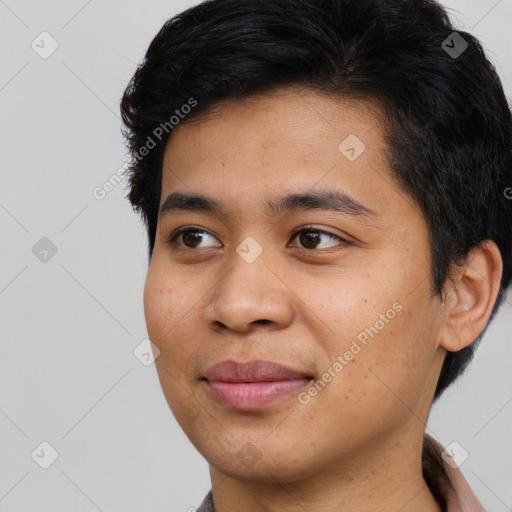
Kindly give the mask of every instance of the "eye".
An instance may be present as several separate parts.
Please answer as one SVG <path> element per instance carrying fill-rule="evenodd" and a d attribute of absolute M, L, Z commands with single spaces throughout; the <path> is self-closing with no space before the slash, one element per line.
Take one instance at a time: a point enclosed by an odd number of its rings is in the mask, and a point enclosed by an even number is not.
<path fill-rule="evenodd" d="M 339 245 L 341 241 L 343 245 L 349 242 L 340 237 L 331 233 L 318 229 L 306 227 L 296 231 L 293 236 L 292 240 L 298 238 L 304 249 L 323 249 Z M 330 239 L 338 242 L 330 245 L 326 242 L 322 243 L 322 239 L 326 240 Z"/>
<path fill-rule="evenodd" d="M 303 248 L 308 250 L 317 249 L 323 249 L 343 244 L 349 243 L 342 238 L 326 231 L 310 227 L 304 227 L 295 231 L 293 235 L 292 240 L 298 239 Z M 178 229 L 173 233 L 168 241 L 168 245 L 187 250 L 191 250 L 212 247 L 221 247 L 220 243 L 201 246 L 208 237 L 215 241 L 217 239 L 207 231 L 203 229 L 188 226 Z M 329 244 L 329 240 L 336 242 Z"/>
<path fill-rule="evenodd" d="M 209 237 L 213 240 L 216 238 L 207 231 L 199 228 L 185 227 L 179 229 L 173 233 L 167 243 L 172 246 L 176 246 L 180 248 L 189 249 L 194 249 L 208 247 L 212 246 L 200 246 L 207 237 Z M 217 244 L 216 246 L 221 246 Z"/>

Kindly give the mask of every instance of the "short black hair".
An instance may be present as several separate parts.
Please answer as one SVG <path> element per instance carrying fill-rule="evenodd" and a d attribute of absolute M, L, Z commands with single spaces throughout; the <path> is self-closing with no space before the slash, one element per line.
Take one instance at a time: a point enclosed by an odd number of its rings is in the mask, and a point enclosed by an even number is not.
<path fill-rule="evenodd" d="M 452 265 L 463 263 L 473 247 L 487 239 L 497 243 L 504 265 L 498 296 L 490 320 L 503 301 L 512 274 L 512 203 L 506 192 L 512 185 L 512 138 L 511 115 L 500 79 L 478 40 L 465 31 L 456 32 L 444 8 L 433 0 L 208 0 L 168 20 L 156 35 L 126 89 L 121 104 L 124 132 L 130 152 L 128 199 L 147 225 L 149 260 L 154 247 L 161 190 L 163 153 L 173 127 L 208 111 L 222 101 L 242 99 L 284 87 L 304 87 L 328 97 L 379 101 L 387 128 L 388 159 L 398 185 L 420 205 L 429 228 L 432 266 L 432 294 L 443 298 L 443 289 Z M 457 352 L 447 353 L 435 393 L 435 400 L 467 367 L 483 332 L 472 344 Z"/>

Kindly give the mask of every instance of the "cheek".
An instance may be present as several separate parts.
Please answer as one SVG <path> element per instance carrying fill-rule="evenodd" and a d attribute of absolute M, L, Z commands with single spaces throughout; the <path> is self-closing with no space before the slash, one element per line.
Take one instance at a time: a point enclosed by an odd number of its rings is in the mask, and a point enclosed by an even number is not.
<path fill-rule="evenodd" d="M 329 277 L 328 281 L 315 283 L 315 286 L 305 286 L 297 291 L 303 301 L 302 313 L 305 323 L 313 328 L 313 336 L 330 358 L 336 358 L 349 350 L 353 341 L 359 341 L 362 348 L 373 339 L 381 339 L 393 329 L 395 324 L 400 322 L 402 306 L 397 299 L 399 292 L 388 282 L 379 281 L 369 272 L 340 272 Z"/>
<path fill-rule="evenodd" d="M 358 352 L 343 370 L 344 382 L 340 379 L 337 383 L 337 394 L 352 402 L 361 415 L 360 420 L 369 419 L 368 415 L 382 418 L 384 422 L 395 422 L 399 423 L 408 419 L 414 410 L 417 417 L 423 409 L 425 397 L 436 351 L 434 328 L 428 318 L 428 304 L 423 310 L 412 304 L 399 302 L 401 308 L 398 313 L 392 308 L 383 308 L 384 320 L 379 315 L 365 327 L 355 339 L 355 343 L 360 347 L 351 350 Z"/>
<path fill-rule="evenodd" d="M 160 349 L 160 354 L 154 362 L 163 392 L 169 406 L 182 428 L 197 415 L 196 407 L 183 383 L 195 378 L 195 361 L 194 357 L 197 347 L 190 333 L 198 321 L 193 319 L 194 308 L 186 302 L 187 298 L 178 292 L 181 285 L 176 276 L 154 264 L 148 271 L 144 289 L 144 311 L 147 330 L 150 340 Z"/>
<path fill-rule="evenodd" d="M 322 348 L 329 361 L 328 367 L 322 369 L 334 374 L 329 403 L 349 401 L 364 416 L 367 412 L 387 414 L 386 410 L 399 414 L 415 407 L 423 393 L 431 371 L 436 351 L 437 324 L 435 318 L 435 304 L 429 300 L 428 279 L 411 293 L 411 281 L 403 271 L 400 276 L 395 268 L 379 276 L 369 273 L 353 280 L 345 279 L 347 293 L 340 290 L 318 296 L 315 311 L 322 321 L 315 320 L 320 333 L 324 333 L 321 337 Z"/>
<path fill-rule="evenodd" d="M 160 362 L 177 364 L 182 358 L 187 356 L 187 346 L 191 345 L 182 341 L 187 338 L 184 334 L 193 328 L 193 314 L 198 310 L 194 308 L 194 303 L 190 301 L 190 295 L 184 296 L 179 290 L 186 289 L 186 284 L 179 281 L 177 276 L 152 262 L 146 278 L 144 290 L 144 312 L 147 329 L 150 340 L 161 350 Z"/>
<path fill-rule="evenodd" d="M 150 339 L 162 350 L 166 334 L 171 324 L 172 310 L 172 288 L 165 283 L 160 281 L 154 277 L 154 273 L 148 272 L 144 289 L 144 314 L 147 328 Z"/>

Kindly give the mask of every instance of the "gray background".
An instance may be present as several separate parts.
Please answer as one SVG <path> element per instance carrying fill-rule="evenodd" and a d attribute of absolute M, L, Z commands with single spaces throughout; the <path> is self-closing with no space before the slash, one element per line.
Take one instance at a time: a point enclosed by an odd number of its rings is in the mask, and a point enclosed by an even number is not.
<path fill-rule="evenodd" d="M 119 98 L 149 43 L 165 20 L 195 2 L 169 0 L 135 1 L 62 0 L 49 2 L 0 0 L 0 128 L 2 185 L 0 191 L 0 217 L 2 236 L 0 275 L 1 334 L 0 439 L 0 508 L 1 512 L 30 511 L 184 511 L 198 505 L 210 487 L 207 465 L 175 423 L 161 391 L 154 366 L 144 366 L 132 352 L 147 337 L 142 306 L 142 292 L 147 268 L 145 231 L 125 199 L 124 183 L 117 186 L 100 201 L 92 194 L 122 166 L 126 156 L 120 131 Z M 471 486 L 490 512 L 512 510 L 512 437 L 512 382 L 511 361 L 512 301 L 510 297 L 486 335 L 469 371 L 434 407 L 428 428 L 445 446 L 456 440 L 470 455 L 461 467 Z M 501 76 L 510 99 L 512 95 L 512 0 L 455 0 L 443 3 L 454 9 L 459 28 L 470 30 L 482 40 Z M 48 469 L 42 469 L 30 455 L 35 449 L 42 464 L 51 452 L 37 447 L 46 440 L 60 455 Z M 42 262 L 31 249 L 45 236 L 58 248 Z M 32 40 L 47 52 L 53 42 L 37 37 L 45 30 L 58 42 L 58 49 L 45 60 L 31 48 Z"/>

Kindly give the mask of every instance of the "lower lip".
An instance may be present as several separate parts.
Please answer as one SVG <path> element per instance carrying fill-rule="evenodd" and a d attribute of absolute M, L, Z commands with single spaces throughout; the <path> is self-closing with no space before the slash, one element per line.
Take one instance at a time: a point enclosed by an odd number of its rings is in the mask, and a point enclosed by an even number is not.
<path fill-rule="evenodd" d="M 207 388 L 215 400 L 224 406 L 235 409 L 253 410 L 262 408 L 283 397 L 292 394 L 310 382 L 310 379 L 298 379 L 264 382 L 240 383 L 234 383 L 219 381 L 206 381 Z"/>

